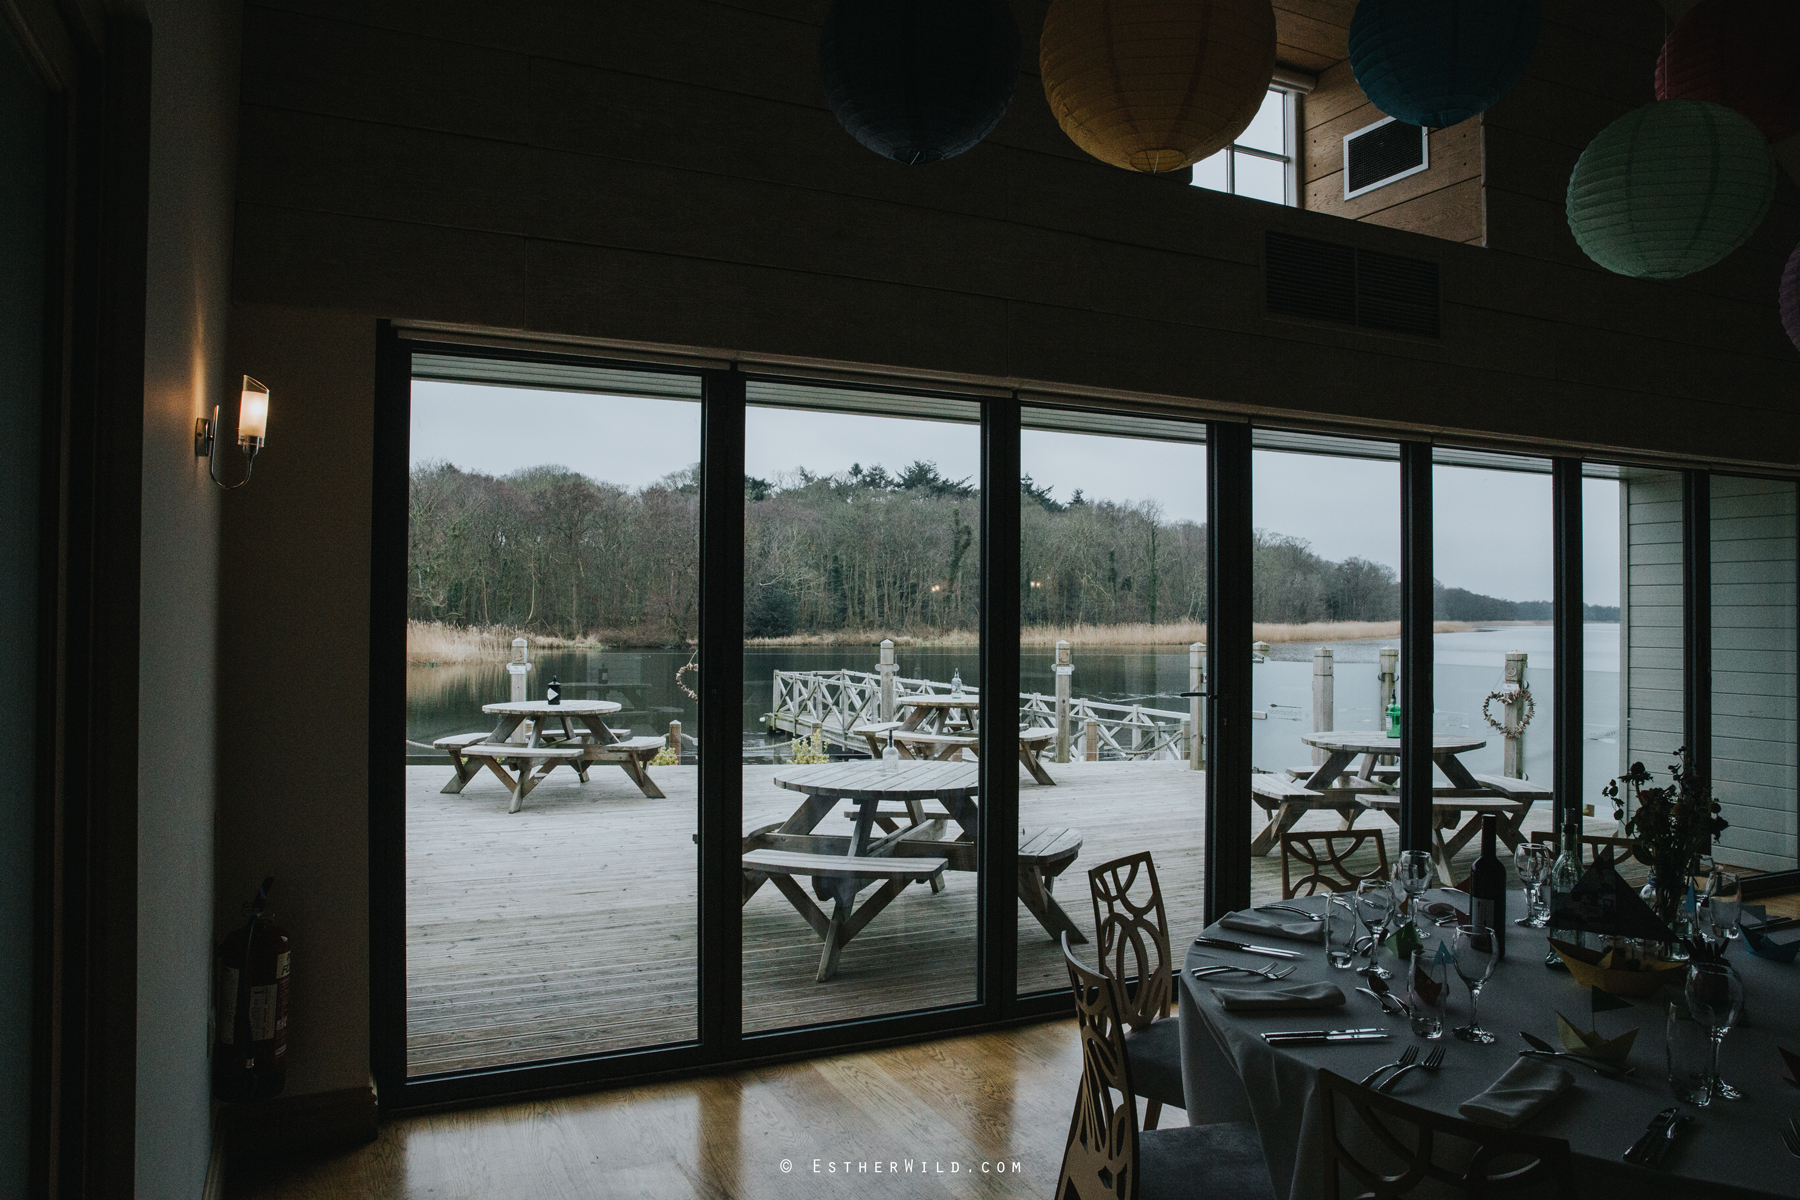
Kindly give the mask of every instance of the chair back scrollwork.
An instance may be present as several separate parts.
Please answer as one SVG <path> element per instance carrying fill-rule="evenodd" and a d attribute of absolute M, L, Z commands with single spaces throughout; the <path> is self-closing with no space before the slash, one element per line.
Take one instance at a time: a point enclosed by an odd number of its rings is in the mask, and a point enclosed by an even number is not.
<path fill-rule="evenodd" d="M 1324 1159 L 1324 1195 L 1327 1200 L 1396 1200 L 1431 1182 L 1471 1197 L 1555 1197 L 1572 1200 L 1575 1195 L 1569 1146 L 1564 1140 L 1482 1125 L 1410 1105 L 1322 1069 L 1318 1078 L 1322 1112 Z"/>
<path fill-rule="evenodd" d="M 1094 908 L 1100 968 L 1119 984 L 1124 1025 L 1137 1031 L 1171 1014 L 1175 1004 L 1168 923 L 1151 853 L 1144 851 L 1096 866 L 1088 872 Z"/>
<path fill-rule="evenodd" d="M 1135 1200 L 1138 1194 L 1139 1131 L 1118 987 L 1113 977 L 1089 969 L 1073 955 L 1066 932 L 1060 938 L 1074 996 L 1082 1054 L 1082 1075 L 1055 1195 L 1057 1200 Z"/>

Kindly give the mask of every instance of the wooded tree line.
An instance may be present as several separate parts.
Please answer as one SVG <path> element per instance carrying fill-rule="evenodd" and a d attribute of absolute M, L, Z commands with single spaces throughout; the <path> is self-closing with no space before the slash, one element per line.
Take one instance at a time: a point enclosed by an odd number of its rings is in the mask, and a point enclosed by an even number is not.
<path fill-rule="evenodd" d="M 680 472 L 634 491 L 549 465 L 496 477 L 438 462 L 415 467 L 410 486 L 409 616 L 454 625 L 500 625 L 567 637 L 596 636 L 615 643 L 684 644 L 697 632 L 699 573 L 698 467 Z M 945 479 L 932 463 L 916 462 L 899 473 L 858 464 L 834 476 L 801 470 L 775 480 L 745 479 L 745 633 L 752 638 L 862 630 L 921 635 L 978 628 L 980 495 L 970 480 Z M 1207 526 L 1188 520 L 1167 520 L 1156 503 L 1091 500 L 1077 492 L 1064 502 L 1028 477 L 1021 481 L 1021 619 L 1027 625 L 1171 623 L 1206 619 Z M 1252 560 L 1255 621 L 1287 623 L 1396 620 L 1399 616 L 1399 584 L 1392 568 L 1356 557 L 1332 563 L 1299 538 L 1257 531 Z M 1536 619 L 1539 602 L 1515 602 L 1439 587 L 1440 618 L 1479 620 Z"/>

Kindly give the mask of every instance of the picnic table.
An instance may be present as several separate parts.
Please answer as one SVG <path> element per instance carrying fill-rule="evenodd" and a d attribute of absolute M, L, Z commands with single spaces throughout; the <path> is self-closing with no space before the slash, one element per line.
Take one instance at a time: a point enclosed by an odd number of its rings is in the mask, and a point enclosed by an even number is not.
<path fill-rule="evenodd" d="M 786 768 L 773 778 L 778 786 L 805 794 L 801 803 L 786 820 L 750 822 L 743 839 L 743 901 L 747 903 L 764 882 L 773 883 L 824 941 L 816 979 L 822 983 L 836 973 L 842 948 L 911 883 L 928 882 L 941 892 L 945 871 L 977 871 L 978 771 L 974 763 L 916 762 L 896 767 L 878 762 L 851 762 Z M 1086 939 L 1052 895 L 1054 880 L 1076 859 L 1082 842 L 1079 831 L 1063 827 L 1019 830 L 1018 895 L 1052 940 L 1065 933 L 1078 942 Z M 845 800 L 851 828 L 848 834 L 819 833 L 821 824 Z M 833 902 L 828 915 L 794 877 L 809 877 L 817 900 Z M 856 894 L 875 883 L 880 888 L 857 908 Z"/>
<path fill-rule="evenodd" d="M 979 755 L 979 737 L 975 731 L 975 714 L 980 711 L 980 697 L 955 693 L 947 695 L 923 694 L 897 698 L 896 703 L 907 711 L 898 722 L 877 722 L 855 726 L 851 732 L 863 736 L 869 745 L 872 759 L 880 759 L 885 742 L 890 738 L 903 760 L 960 761 L 963 750 Z M 1036 756 L 1054 740 L 1054 731 L 1046 726 L 1021 730 L 1018 739 L 1018 760 L 1040 786 L 1055 786 L 1055 781 Z"/>
<path fill-rule="evenodd" d="M 564 700 L 557 704 L 540 700 L 503 702 L 483 706 L 483 712 L 497 717 L 494 730 L 435 739 L 434 746 L 448 752 L 456 773 L 441 791 L 457 795 L 486 766 L 507 788 L 512 797 L 508 812 L 520 812 L 525 796 L 555 768 L 562 764 L 574 769 L 583 783 L 588 782 L 588 768 L 595 763 L 618 764 L 648 798 L 666 798 L 647 773 L 647 764 L 664 746 L 661 737 L 632 737 L 628 731 L 614 731 L 603 719 L 622 710 L 618 702 L 594 700 Z M 508 741 L 526 720 L 532 721 L 530 736 L 522 743 Z"/>
<path fill-rule="evenodd" d="M 1291 781 L 1266 774 L 1253 777 L 1252 791 L 1258 803 L 1272 812 L 1269 822 L 1253 843 L 1252 854 L 1268 853 L 1305 812 L 1317 809 L 1335 809 L 1349 829 L 1361 811 L 1379 811 L 1398 823 L 1397 769 L 1379 767 L 1380 758 L 1399 754 L 1400 741 L 1374 729 L 1304 733 L 1300 740 L 1326 752 L 1323 763 L 1293 770 Z M 1431 754 L 1450 786 L 1433 788 L 1433 854 L 1441 880 L 1453 884 L 1452 858 L 1481 830 L 1481 818 L 1490 812 L 1499 817 L 1498 837 L 1513 851 L 1523 839 L 1522 824 L 1536 800 L 1549 799 L 1553 793 L 1524 780 L 1472 773 L 1457 756 L 1486 746 L 1486 738 L 1464 734 L 1433 734 Z M 1358 757 L 1363 760 L 1352 774 L 1350 768 Z"/>

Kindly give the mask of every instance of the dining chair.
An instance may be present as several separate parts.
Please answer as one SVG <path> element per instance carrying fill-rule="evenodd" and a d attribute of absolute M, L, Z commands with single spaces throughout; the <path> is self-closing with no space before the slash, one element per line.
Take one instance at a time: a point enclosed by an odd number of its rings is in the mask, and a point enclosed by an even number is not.
<path fill-rule="evenodd" d="M 1575 1197 L 1569 1146 L 1565 1140 L 1483 1125 L 1414 1106 L 1322 1069 L 1317 1075 L 1321 1100 L 1324 1200 L 1390 1200 L 1427 1187 L 1434 1196 L 1447 1187 L 1462 1195 L 1484 1198 L 1501 1195 L 1553 1196 L 1566 1200 Z"/>
<path fill-rule="evenodd" d="M 1255 1126 L 1247 1121 L 1139 1131 L 1131 1061 L 1123 1024 L 1124 1002 L 1115 978 L 1089 969 L 1075 958 L 1066 932 L 1061 943 L 1073 990 L 1082 1056 L 1082 1072 L 1054 1200 L 1160 1200 L 1204 1194 L 1208 1200 L 1274 1200 L 1266 1160 Z"/>
<path fill-rule="evenodd" d="M 1388 879 L 1390 870 L 1383 833 L 1376 829 L 1285 832 L 1281 835 L 1281 854 L 1283 899 L 1295 899 L 1303 886 L 1308 896 L 1316 894 L 1321 886 L 1333 893 L 1351 891 L 1365 878 Z M 1350 868 L 1348 861 L 1367 841 L 1373 841 L 1376 861 L 1371 871 L 1358 873 Z M 1308 872 L 1298 880 L 1290 882 L 1290 860 L 1299 862 Z"/>
<path fill-rule="evenodd" d="M 1119 985 L 1128 1049 L 1139 1094 L 1146 1099 L 1144 1127 L 1155 1130 L 1163 1105 L 1186 1108 L 1181 1073 L 1179 1023 L 1169 1018 L 1176 1005 L 1171 948 L 1163 900 L 1150 851 L 1145 851 L 1108 861 L 1088 872 L 1095 915 L 1099 965 Z"/>

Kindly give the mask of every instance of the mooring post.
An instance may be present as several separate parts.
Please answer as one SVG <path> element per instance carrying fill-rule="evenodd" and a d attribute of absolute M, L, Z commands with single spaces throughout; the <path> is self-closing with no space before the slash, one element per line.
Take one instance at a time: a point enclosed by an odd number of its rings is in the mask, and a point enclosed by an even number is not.
<path fill-rule="evenodd" d="M 878 670 L 880 678 L 879 687 L 879 721 L 888 722 L 894 720 L 895 702 L 895 651 L 894 642 L 890 639 L 884 639 L 880 644 L 880 650 Z"/>
<path fill-rule="evenodd" d="M 513 656 L 507 665 L 510 681 L 510 701 L 515 702 L 528 701 L 528 677 L 531 667 L 527 638 L 519 637 L 512 641 Z M 523 744 L 529 741 L 534 722 L 526 721 L 521 723 L 507 739 L 510 743 Z"/>
<path fill-rule="evenodd" d="M 1378 674 L 1379 696 L 1379 725 L 1385 726 L 1387 712 L 1393 701 L 1396 692 L 1398 649 L 1393 647 L 1384 647 L 1379 650 L 1379 670 Z"/>
<path fill-rule="evenodd" d="M 1179 731 L 1179 750 L 1184 760 L 1191 761 L 1193 737 L 1193 726 L 1190 718 L 1185 717 L 1180 720 Z"/>
<path fill-rule="evenodd" d="M 1187 755 L 1190 769 L 1203 770 L 1205 766 L 1204 745 L 1204 698 L 1200 695 L 1205 689 L 1205 673 L 1204 662 L 1206 646 L 1204 642 L 1196 642 L 1189 645 L 1189 691 L 1196 694 L 1189 697 L 1189 720 L 1192 730 Z"/>
<path fill-rule="evenodd" d="M 1070 725 L 1071 714 L 1072 666 L 1071 646 L 1067 640 L 1059 640 L 1056 644 L 1053 666 L 1055 674 L 1055 727 L 1056 731 L 1054 761 L 1058 763 L 1069 763 L 1071 734 Z"/>
<path fill-rule="evenodd" d="M 1312 698 L 1313 702 L 1312 731 L 1316 733 L 1327 732 L 1333 728 L 1335 703 L 1334 654 L 1330 647 L 1323 646 L 1316 648 L 1313 659 L 1313 679 Z M 1315 766 L 1323 764 L 1327 752 L 1315 746 L 1312 750 L 1312 761 Z"/>
<path fill-rule="evenodd" d="M 1504 742 L 1502 775 L 1511 778 L 1523 778 L 1525 763 L 1525 692 L 1528 658 L 1525 652 L 1508 652 L 1505 656 L 1505 683 L 1510 695 L 1503 709 Z"/>
<path fill-rule="evenodd" d="M 1092 718 L 1088 718 L 1084 724 L 1084 756 L 1087 761 L 1099 761 L 1099 731 L 1098 722 Z"/>
<path fill-rule="evenodd" d="M 669 724 L 667 743 L 670 750 L 679 759 L 682 749 L 681 721 L 672 719 Z"/>

